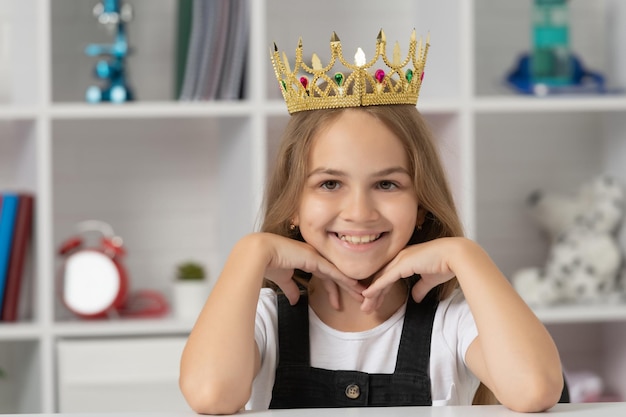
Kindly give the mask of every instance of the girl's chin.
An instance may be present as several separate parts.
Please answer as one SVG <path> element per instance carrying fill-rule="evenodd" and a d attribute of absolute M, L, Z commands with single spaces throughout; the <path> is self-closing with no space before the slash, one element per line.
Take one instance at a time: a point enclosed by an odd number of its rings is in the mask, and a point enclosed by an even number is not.
<path fill-rule="evenodd" d="M 359 263 L 353 262 L 333 262 L 336 268 L 343 274 L 351 279 L 359 281 L 364 285 L 369 285 L 373 281 L 375 277 L 385 265 L 385 263 L 368 264 L 364 266 L 363 262 Z"/>
<path fill-rule="evenodd" d="M 357 273 L 349 271 L 343 271 L 340 269 L 341 272 L 348 277 L 357 281 L 358 281 L 365 286 L 369 286 L 373 281 L 375 275 L 377 271 L 369 272 L 359 272 Z"/>

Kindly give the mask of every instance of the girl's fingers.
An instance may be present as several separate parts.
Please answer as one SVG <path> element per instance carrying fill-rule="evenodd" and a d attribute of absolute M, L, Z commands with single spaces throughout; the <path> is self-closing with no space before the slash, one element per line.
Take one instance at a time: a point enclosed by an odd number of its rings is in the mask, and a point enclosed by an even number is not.
<path fill-rule="evenodd" d="M 357 281 L 349 278 L 343 274 L 331 263 L 323 257 L 308 244 L 284 238 L 276 239 L 277 243 L 274 247 L 274 255 L 269 267 L 266 271 L 266 277 L 279 286 L 283 291 L 293 306 L 299 298 L 299 290 L 292 278 L 294 269 L 298 269 L 315 275 L 320 278 L 329 297 L 330 304 L 336 309 L 340 308 L 339 286 L 347 291 L 350 296 L 361 303 L 363 299 L 361 292 L 366 288 Z"/>
<path fill-rule="evenodd" d="M 360 309 L 365 312 L 371 312 L 378 309 L 383 304 L 384 299 L 391 289 L 393 284 L 400 278 L 392 280 L 384 280 L 382 276 L 372 284 L 367 290 L 363 291 L 364 300 Z"/>
<path fill-rule="evenodd" d="M 286 297 L 289 301 L 290 305 L 294 305 L 298 302 L 300 295 L 300 291 L 295 281 L 289 279 L 278 284 Z"/>
<path fill-rule="evenodd" d="M 412 297 L 416 303 L 421 302 L 428 293 L 432 288 L 432 287 L 426 284 L 426 280 L 420 278 L 414 285 L 411 292 Z"/>
<path fill-rule="evenodd" d="M 336 304 L 339 309 L 339 295 L 338 286 L 344 289 L 351 297 L 360 302 L 363 301 L 362 292 L 366 289 L 359 281 L 349 278 L 344 275 L 333 265 L 320 256 L 321 262 L 317 270 L 309 272 L 317 273 L 323 282 L 331 297 L 336 297 Z M 333 283 L 333 285 L 326 285 L 329 281 Z"/>
<path fill-rule="evenodd" d="M 362 303 L 361 306 L 361 310 L 368 313 L 375 310 L 375 305 L 376 307 L 377 302 L 375 299 L 371 298 L 365 298 Z"/>
<path fill-rule="evenodd" d="M 336 310 L 340 310 L 339 295 L 339 291 L 337 285 L 334 281 L 330 280 L 326 280 L 322 280 L 322 284 L 325 288 L 328 295 L 331 306 Z"/>
<path fill-rule="evenodd" d="M 404 277 L 399 274 L 394 273 L 393 271 L 387 270 L 374 281 L 367 289 L 362 292 L 362 295 L 366 298 L 376 298 L 387 293 L 394 282 Z"/>

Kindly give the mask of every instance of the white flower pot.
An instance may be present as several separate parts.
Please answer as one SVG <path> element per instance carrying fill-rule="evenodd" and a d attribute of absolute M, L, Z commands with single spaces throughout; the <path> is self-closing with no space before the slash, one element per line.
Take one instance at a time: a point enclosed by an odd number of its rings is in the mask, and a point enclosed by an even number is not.
<path fill-rule="evenodd" d="M 191 280 L 186 281 L 182 280 L 177 280 L 173 284 L 172 304 L 174 315 L 177 319 L 187 321 L 196 320 L 201 310 L 205 303 L 210 291 L 210 286 L 208 280 L 201 280 L 197 281 Z"/>

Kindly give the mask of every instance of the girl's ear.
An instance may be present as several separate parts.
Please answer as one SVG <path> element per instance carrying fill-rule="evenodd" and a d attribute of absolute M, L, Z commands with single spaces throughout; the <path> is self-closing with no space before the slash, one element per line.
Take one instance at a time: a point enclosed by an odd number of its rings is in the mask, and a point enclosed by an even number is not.
<path fill-rule="evenodd" d="M 419 205 L 416 221 L 416 229 L 420 230 L 425 220 L 426 216 L 428 212 L 424 207 L 420 206 Z"/>

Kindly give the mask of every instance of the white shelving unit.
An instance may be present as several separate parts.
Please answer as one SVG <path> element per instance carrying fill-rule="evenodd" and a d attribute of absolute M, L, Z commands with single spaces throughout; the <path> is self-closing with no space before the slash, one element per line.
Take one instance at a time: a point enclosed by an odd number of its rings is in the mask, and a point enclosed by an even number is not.
<path fill-rule="evenodd" d="M 528 50 L 530 0 L 451 0 L 406 2 L 401 0 L 354 2 L 251 0 L 251 23 L 247 95 L 241 102 L 178 103 L 172 100 L 176 0 L 132 0 L 136 18 L 129 26 L 129 40 L 136 51 L 129 61 L 130 79 L 139 100 L 123 106 L 83 104 L 83 92 L 90 83 L 94 60 L 81 52 L 87 43 L 106 40 L 90 12 L 96 0 L 0 0 L 0 189 L 27 189 L 37 194 L 32 277 L 31 314 L 16 324 L 0 323 L 0 367 L 6 374 L 0 381 L 0 413 L 59 411 L 57 346 L 68 341 L 184 338 L 192 326 L 172 319 L 142 320 L 78 321 L 58 303 L 55 272 L 62 261 L 55 252 L 79 221 L 93 218 L 108 221 L 125 241 L 132 289 L 150 288 L 168 293 L 175 263 L 192 257 L 206 263 L 214 279 L 235 240 L 255 228 L 264 184 L 280 131 L 288 117 L 271 70 L 268 51 L 272 41 L 288 52 L 302 35 L 306 53 L 318 52 L 323 60 L 332 31 L 337 31 L 346 52 L 361 46 L 367 53 L 373 50 L 378 29 L 384 28 L 388 39 L 405 46 L 412 28 L 432 40 L 419 107 L 434 129 L 468 235 L 480 241 L 508 276 L 520 267 L 542 264 L 547 246 L 524 212 L 524 198 L 536 187 L 568 191 L 591 176 L 607 172 L 626 182 L 626 96 L 537 98 L 516 96 L 501 85 L 505 72 L 511 68 L 519 52 Z M 626 306 L 575 307 L 537 311 L 557 340 L 567 369 L 588 369 L 602 374 L 610 390 L 626 398 Z M 606 72 L 617 85 L 626 85 L 626 6 L 618 0 L 595 1 L 571 0 L 574 49 L 582 55 L 587 66 Z"/>

